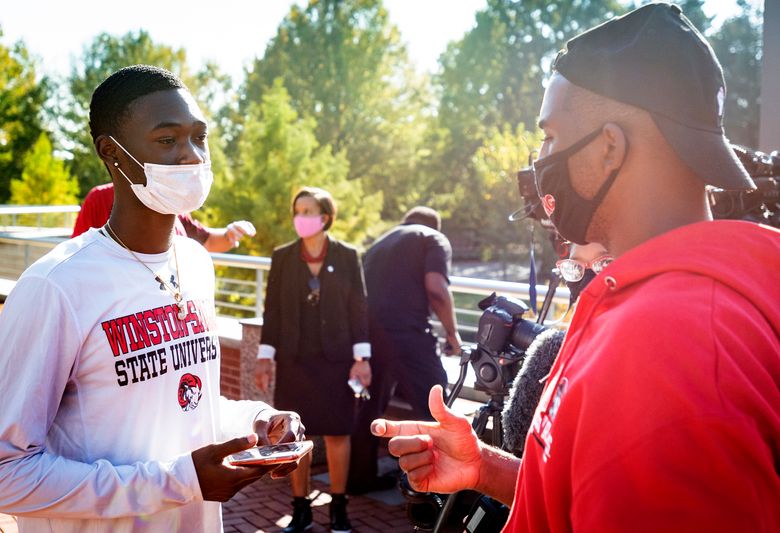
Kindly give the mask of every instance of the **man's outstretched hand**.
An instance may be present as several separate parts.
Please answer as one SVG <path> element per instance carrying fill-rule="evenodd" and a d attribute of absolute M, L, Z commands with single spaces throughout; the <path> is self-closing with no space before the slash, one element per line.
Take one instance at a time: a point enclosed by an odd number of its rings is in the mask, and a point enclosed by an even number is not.
<path fill-rule="evenodd" d="M 466 417 L 454 413 L 444 404 L 442 386 L 436 385 L 431 390 L 429 396 L 429 408 L 436 422 L 374 420 L 371 425 L 371 432 L 377 436 L 390 438 L 389 445 L 390 453 L 399 458 L 399 466 L 406 472 L 411 486 L 418 491 L 448 493 L 474 488 L 478 485 L 481 462 L 481 450 L 477 438 Z"/>

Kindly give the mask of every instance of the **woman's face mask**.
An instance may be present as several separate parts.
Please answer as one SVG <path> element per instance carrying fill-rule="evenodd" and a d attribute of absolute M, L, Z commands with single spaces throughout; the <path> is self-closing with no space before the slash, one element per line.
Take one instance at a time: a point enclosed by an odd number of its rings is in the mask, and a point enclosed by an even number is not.
<path fill-rule="evenodd" d="M 314 235 L 323 230 L 325 224 L 322 215 L 295 215 L 293 221 L 296 232 L 301 238 L 306 238 Z"/>
<path fill-rule="evenodd" d="M 109 136 L 130 158 L 143 168 L 146 179 L 146 185 L 133 183 L 119 166 L 115 163 L 116 168 L 127 179 L 133 192 L 144 205 L 150 209 L 162 214 L 183 214 L 199 209 L 203 204 L 209 193 L 213 180 L 213 175 L 210 162 L 196 164 L 170 165 L 147 163 L 142 164 L 117 141 L 113 137 Z"/>

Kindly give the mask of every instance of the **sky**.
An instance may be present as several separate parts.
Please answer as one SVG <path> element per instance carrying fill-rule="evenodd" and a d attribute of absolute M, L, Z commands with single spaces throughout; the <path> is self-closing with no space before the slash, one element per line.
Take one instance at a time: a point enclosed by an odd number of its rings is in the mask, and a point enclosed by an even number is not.
<path fill-rule="evenodd" d="M 4 34 L 0 41 L 6 45 L 21 39 L 38 60 L 39 67 L 45 74 L 65 77 L 88 43 L 102 31 L 118 35 L 141 29 L 148 31 L 155 42 L 185 49 L 192 69 L 196 72 L 206 60 L 213 60 L 238 83 L 242 78 L 244 69 L 254 58 L 262 55 L 267 41 L 275 35 L 278 26 L 293 4 L 304 5 L 304 0 L 192 0 L 188 3 L 145 0 L 115 0 L 111 2 L 88 0 L 0 0 L 0 26 Z M 385 0 L 390 19 L 398 28 L 419 71 L 436 71 L 438 58 L 449 42 L 460 38 L 475 25 L 475 13 L 485 7 L 487 0 Z M 715 25 L 738 12 L 736 0 L 706 0 L 705 13 L 716 16 Z M 754 6 L 763 0 L 749 0 Z"/>

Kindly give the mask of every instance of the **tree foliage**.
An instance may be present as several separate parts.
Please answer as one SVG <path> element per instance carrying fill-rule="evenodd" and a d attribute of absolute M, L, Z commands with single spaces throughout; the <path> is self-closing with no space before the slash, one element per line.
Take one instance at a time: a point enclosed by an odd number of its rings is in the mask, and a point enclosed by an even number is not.
<path fill-rule="evenodd" d="M 71 205 L 77 203 L 78 184 L 74 177 L 70 174 L 62 160 L 54 157 L 51 143 L 46 133 L 41 133 L 32 148 L 24 157 L 21 177 L 10 181 L 11 204 L 30 205 Z"/>
<path fill-rule="evenodd" d="M 391 25 L 381 0 L 311 0 L 305 9 L 293 6 L 261 59 L 256 60 L 242 90 L 240 109 L 247 109 L 272 87 L 275 79 L 282 78 L 294 109 L 304 117 L 313 117 L 316 122 L 316 137 L 320 144 L 331 146 L 335 153 L 344 153 L 349 163 L 349 179 L 361 178 L 369 192 L 385 191 L 387 203 L 385 214 L 392 219 L 408 206 L 414 187 L 414 166 L 424 128 L 421 116 L 428 95 L 409 62 L 405 47 L 401 44 L 398 29 Z"/>
<path fill-rule="evenodd" d="M 447 158 L 459 165 L 470 162 L 473 153 L 491 129 L 502 125 L 535 124 L 544 89 L 544 81 L 549 72 L 549 65 L 556 52 L 563 47 L 567 39 L 624 9 L 614 0 L 584 0 L 579 2 L 535 0 L 519 2 L 511 0 L 489 0 L 486 9 L 477 13 L 475 27 L 460 40 L 450 44 L 440 59 L 441 72 L 434 80 L 440 93 L 439 112 L 440 125 L 450 132 L 451 144 Z"/>
<path fill-rule="evenodd" d="M 508 215 L 524 205 L 519 196 L 515 171 L 527 165 L 532 150 L 541 144 L 543 135 L 535 131 L 527 131 L 522 123 L 513 129 L 508 125 L 491 130 L 473 157 L 474 176 L 469 189 L 463 191 L 464 205 L 467 209 L 461 218 L 468 227 L 474 228 L 476 240 L 483 245 L 482 259 L 503 259 L 510 256 L 517 257 L 527 253 L 528 231 L 528 224 L 521 222 L 510 223 L 507 219 Z M 480 211 L 481 205 L 490 206 L 488 211 Z"/>
<path fill-rule="evenodd" d="M 338 214 L 330 233 L 351 243 L 362 243 L 368 230 L 379 223 L 382 200 L 382 193 L 365 194 L 360 179 L 348 180 L 348 162 L 343 152 L 334 154 L 330 146 L 321 146 L 315 135 L 316 123 L 312 117 L 301 118 L 291 105 L 289 96 L 281 81 L 277 81 L 263 96 L 261 102 L 248 107 L 245 123 L 238 144 L 238 154 L 233 174 L 214 186 L 208 202 L 209 218 L 217 225 L 241 218 L 261 222 L 257 237 L 244 245 L 248 253 L 269 256 L 273 248 L 296 237 L 292 229 L 290 203 L 296 190 L 302 186 L 317 186 L 328 190 L 334 197 L 338 205 Z"/>
<path fill-rule="evenodd" d="M 99 34 L 87 45 L 54 103 L 47 115 L 55 121 L 54 144 L 73 155 L 67 165 L 84 193 L 107 178 L 102 163 L 95 155 L 88 129 L 88 105 L 94 88 L 118 68 L 137 63 L 160 65 L 180 75 L 211 119 L 210 141 L 216 183 L 204 213 L 210 224 L 221 225 L 243 217 L 256 223 L 260 234 L 245 250 L 262 255 L 293 236 L 288 205 L 294 190 L 301 185 L 319 185 L 333 192 L 341 208 L 333 233 L 355 244 L 379 233 L 385 221 L 395 221 L 412 205 L 425 203 L 441 209 L 453 242 L 465 240 L 483 259 L 523 256 L 526 237 L 527 224 L 509 224 L 504 218 L 520 204 L 514 176 L 540 141 L 534 127 L 552 59 L 570 37 L 630 8 L 629 2 L 614 0 L 486 0 L 486 7 L 476 14 L 474 27 L 449 45 L 439 60 L 440 71 L 431 79 L 418 75 L 411 65 L 397 28 L 391 24 L 382 0 L 310 0 L 303 6 L 293 5 L 262 55 L 252 63 L 235 101 L 226 101 L 232 81 L 212 62 L 196 73 L 188 71 L 185 50 L 155 43 L 144 30 L 120 35 Z M 62 162 L 55 160 L 41 137 L 43 105 L 52 84 L 36 75 L 35 66 L 22 42 L 9 47 L 0 44 L 0 203 L 9 197 L 11 179 L 21 195 L 34 171 L 25 167 L 25 154 L 37 154 L 29 164 L 42 169 L 47 152 L 52 171 L 62 176 Z M 758 134 L 761 51 L 760 11 L 739 0 L 740 13 L 715 29 L 702 8 L 705 0 L 679 0 L 684 13 L 707 36 L 723 66 L 727 89 L 725 132 L 735 142 L 756 147 Z"/>
<path fill-rule="evenodd" d="M 41 110 L 48 94 L 48 82 L 45 78 L 37 79 L 35 65 L 23 43 L 19 42 L 9 47 L 0 43 L 0 204 L 9 199 L 11 180 L 19 178 L 23 168 L 25 155 L 33 146 L 43 130 L 41 122 Z M 0 39 L 4 35 L 0 28 Z"/>

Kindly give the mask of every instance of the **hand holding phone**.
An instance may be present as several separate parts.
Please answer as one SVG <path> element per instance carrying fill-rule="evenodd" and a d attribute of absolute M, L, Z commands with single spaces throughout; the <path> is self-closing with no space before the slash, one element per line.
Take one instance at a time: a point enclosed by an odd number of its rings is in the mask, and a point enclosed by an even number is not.
<path fill-rule="evenodd" d="M 298 441 L 287 443 L 255 447 L 227 456 L 227 461 L 234 466 L 264 466 L 295 462 L 311 451 L 313 447 L 313 441 Z"/>

